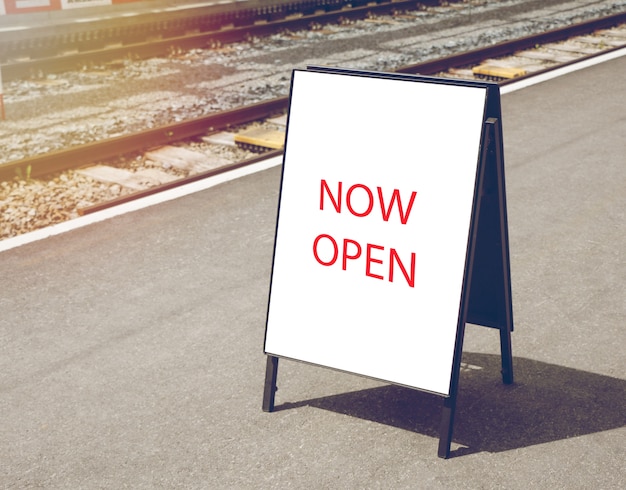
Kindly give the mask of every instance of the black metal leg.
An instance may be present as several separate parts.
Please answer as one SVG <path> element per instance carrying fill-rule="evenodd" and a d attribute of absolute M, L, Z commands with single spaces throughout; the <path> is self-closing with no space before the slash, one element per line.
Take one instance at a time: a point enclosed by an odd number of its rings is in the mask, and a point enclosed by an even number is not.
<path fill-rule="evenodd" d="M 439 433 L 440 436 L 438 450 L 438 457 L 446 459 L 449 458 L 452 439 L 454 419 L 456 404 L 455 396 L 444 398 Z"/>
<path fill-rule="evenodd" d="M 513 384 L 514 381 L 512 355 L 511 334 L 509 329 L 502 328 L 500 331 L 501 357 L 502 371 L 503 384 Z"/>
<path fill-rule="evenodd" d="M 271 412 L 274 410 L 275 394 L 277 389 L 276 385 L 278 364 L 278 357 L 268 355 L 267 358 L 263 403 L 262 409 L 266 412 Z"/>

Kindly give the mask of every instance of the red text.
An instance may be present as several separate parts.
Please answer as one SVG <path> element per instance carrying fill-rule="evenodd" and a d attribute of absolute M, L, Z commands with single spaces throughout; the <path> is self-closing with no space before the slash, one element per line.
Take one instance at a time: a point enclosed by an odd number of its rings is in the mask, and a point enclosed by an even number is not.
<path fill-rule="evenodd" d="M 345 194 L 345 203 L 346 207 L 351 214 L 358 217 L 364 217 L 369 215 L 373 211 L 375 203 L 375 199 L 373 191 L 367 186 L 363 184 L 358 183 L 349 187 Z M 391 215 L 395 204 L 398 210 L 399 219 L 402 224 L 406 224 L 409 218 L 415 199 L 417 193 L 412 191 L 405 211 L 402 202 L 399 189 L 394 189 L 388 202 L 386 204 L 382 188 L 376 186 L 376 191 L 382 219 L 387 222 Z M 337 213 L 341 213 L 344 200 L 343 189 L 343 183 L 339 181 L 334 192 L 331 189 L 326 180 L 322 179 L 320 187 L 320 210 L 324 210 L 325 201 L 326 197 Z"/>
<path fill-rule="evenodd" d="M 323 266 L 331 266 L 340 261 L 342 270 L 347 271 L 350 262 L 361 260 L 361 268 L 366 276 L 376 279 L 383 280 L 387 277 L 389 282 L 393 282 L 397 280 L 399 270 L 410 288 L 415 286 L 415 267 L 416 259 L 414 251 L 410 257 L 410 266 L 406 267 L 395 248 L 391 248 L 386 252 L 384 246 L 366 243 L 364 247 L 357 241 L 345 238 L 338 243 L 333 237 L 327 234 L 319 234 L 313 242 L 313 254 L 317 262 Z M 355 266 L 350 264 L 351 269 Z"/>

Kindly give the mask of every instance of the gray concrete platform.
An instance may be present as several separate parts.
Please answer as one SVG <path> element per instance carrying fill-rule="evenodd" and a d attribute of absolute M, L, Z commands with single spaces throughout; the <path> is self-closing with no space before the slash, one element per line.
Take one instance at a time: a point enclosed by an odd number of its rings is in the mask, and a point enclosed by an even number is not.
<path fill-rule="evenodd" d="M 280 173 L 278 167 L 173 201 L 0 253 L 0 488 L 113 488 L 528 489 L 617 489 L 626 486 L 626 329 L 625 211 L 626 207 L 626 56 L 502 96 L 515 324 L 513 343 L 516 383 L 507 387 L 500 382 L 498 331 L 468 326 L 463 357 L 468 366 L 461 376 L 452 459 L 436 458 L 440 399 L 431 395 L 317 367 L 281 360 L 275 413 L 261 411 L 265 359 L 262 348 Z"/>

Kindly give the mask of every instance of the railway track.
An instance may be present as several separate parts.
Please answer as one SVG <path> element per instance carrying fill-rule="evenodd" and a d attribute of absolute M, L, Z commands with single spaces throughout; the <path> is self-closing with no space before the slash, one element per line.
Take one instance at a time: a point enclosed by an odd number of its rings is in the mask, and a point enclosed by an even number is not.
<path fill-rule="evenodd" d="M 534 35 L 439 59 L 399 68 L 397 72 L 470 79 L 492 79 L 503 83 L 528 77 L 610 51 L 622 48 L 626 45 L 626 12 L 615 15 L 554 30 L 540 34 Z"/>
<path fill-rule="evenodd" d="M 86 214 L 239 167 L 281 153 L 274 143 L 268 145 L 263 141 L 264 135 L 233 134 L 232 130 L 245 130 L 249 125 L 277 133 L 281 124 L 277 119 L 268 119 L 284 113 L 288 104 L 288 97 L 282 97 L 267 102 L 161 128 L 8 163 L 0 166 L 0 178 L 11 179 L 18 175 L 32 179 L 68 169 L 81 167 L 94 161 L 96 156 L 99 163 L 79 170 L 85 175 L 96 180 L 117 183 L 126 190 L 115 198 L 102 202 L 80 206 L 78 214 Z M 585 23 L 536 36 L 532 36 L 445 58 L 402 67 L 399 72 L 452 77 L 496 79 L 504 84 L 592 56 L 623 47 L 626 43 L 626 13 Z M 245 158 L 229 161 L 219 158 L 217 163 L 207 164 L 207 158 L 200 158 L 198 152 L 185 147 L 188 141 L 199 139 L 210 145 L 237 144 L 244 149 L 253 146 L 263 152 L 257 156 L 246 153 Z M 135 160 L 157 162 L 159 168 L 169 167 L 178 171 L 168 176 L 158 171 L 162 181 L 153 173 L 142 178 L 136 170 L 115 176 L 115 171 L 106 171 L 118 167 L 115 158 L 120 154 L 139 153 Z M 177 152 L 172 146 L 182 148 Z"/>
<path fill-rule="evenodd" d="M 97 25 L 92 30 L 59 36 L 0 43 L 0 57 L 4 58 L 1 68 L 4 80 L 9 81 L 78 69 L 85 66 L 104 63 L 125 58 L 148 58 L 166 55 L 173 52 L 214 47 L 237 42 L 256 37 L 265 37 L 281 31 L 296 31 L 320 27 L 325 24 L 348 22 L 366 18 L 439 5 L 439 0 L 388 0 L 373 1 L 359 0 L 348 5 L 343 2 L 320 2 L 319 8 L 315 2 L 306 2 L 278 5 L 274 8 L 251 9 L 241 12 L 224 13 L 164 21 L 98 30 Z"/>

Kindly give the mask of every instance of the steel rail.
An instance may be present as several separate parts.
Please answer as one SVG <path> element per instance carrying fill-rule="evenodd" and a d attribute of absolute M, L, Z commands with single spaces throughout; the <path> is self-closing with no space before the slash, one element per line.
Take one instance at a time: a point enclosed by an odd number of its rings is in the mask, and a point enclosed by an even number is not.
<path fill-rule="evenodd" d="M 602 29 L 606 29 L 617 25 L 626 22 L 626 12 L 573 25 L 513 40 L 501 42 L 485 48 L 480 48 L 462 53 L 406 66 L 399 68 L 393 71 L 400 73 L 430 75 L 445 71 L 453 67 L 460 67 L 482 62 L 488 58 L 505 56 L 521 50 L 532 48 L 538 45 L 564 40 L 571 37 L 584 35 Z M 572 62 L 578 62 L 583 56 Z M 526 76 L 534 76 L 538 73 L 534 73 Z M 568 63 L 558 65 L 563 66 Z M 519 77 L 515 81 L 523 78 Z M 554 68 L 549 68 L 548 71 Z"/>
<path fill-rule="evenodd" d="M 214 131 L 222 130 L 234 126 L 282 112 L 286 109 L 288 102 L 288 97 L 283 97 L 210 115 L 200 118 L 160 127 L 133 134 L 120 136 L 97 142 L 81 145 L 64 150 L 60 150 L 15 161 L 0 165 L 0 180 L 8 180 L 17 175 L 28 175 L 32 177 L 39 177 L 56 172 L 78 167 L 92 162 L 105 160 L 113 157 L 194 137 Z"/>

